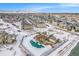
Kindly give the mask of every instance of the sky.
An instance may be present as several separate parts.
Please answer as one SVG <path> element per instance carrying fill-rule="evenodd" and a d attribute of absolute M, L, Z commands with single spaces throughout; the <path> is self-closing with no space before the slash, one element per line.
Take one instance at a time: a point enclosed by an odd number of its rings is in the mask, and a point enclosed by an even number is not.
<path fill-rule="evenodd" d="M 50 13 L 48 12 L 53 13 L 79 13 L 79 4 L 75 3 L 0 3 L 0 10 L 23 10 L 35 12 Z"/>

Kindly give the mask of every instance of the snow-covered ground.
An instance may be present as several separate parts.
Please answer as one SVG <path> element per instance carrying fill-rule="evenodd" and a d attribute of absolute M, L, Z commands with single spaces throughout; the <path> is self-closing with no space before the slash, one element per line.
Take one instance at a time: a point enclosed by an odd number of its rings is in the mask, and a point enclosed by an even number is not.
<path fill-rule="evenodd" d="M 15 44 L 5 45 L 6 47 L 4 47 L 4 45 L 1 45 L 2 47 L 0 47 L 0 49 L 3 49 L 0 51 L 0 55 L 3 55 L 3 56 L 6 55 L 6 56 L 9 55 L 12 56 L 12 55 L 17 55 L 18 57 L 19 55 L 21 56 L 25 54 L 21 50 L 19 46 L 21 41 L 23 37 L 23 36 L 29 35 L 26 32 L 23 32 L 21 31 L 21 32 L 18 32 L 17 30 L 20 30 L 11 24 L 9 23 L 6 23 L 2 19 L 0 19 L 0 23 L 2 23 L 3 25 L 0 25 L 0 28 L 1 30 L 0 31 L 4 31 L 10 34 L 13 34 L 17 36 L 16 39 L 17 40 Z M 14 48 L 12 50 L 7 50 L 7 48 Z M 6 28 L 5 27 L 6 27 Z M 4 29 L 5 28 L 5 29 Z M 3 48 L 2 47 L 3 47 Z"/>
<path fill-rule="evenodd" d="M 27 55 L 22 51 L 21 47 L 19 47 L 22 42 L 23 46 L 25 46 L 29 52 L 31 52 L 32 55 L 43 55 L 43 54 L 47 52 L 45 51 L 48 51 L 52 48 L 49 46 L 45 46 L 45 48 L 41 48 L 39 49 L 32 46 L 31 45 L 29 42 L 32 38 L 33 40 L 33 36 L 35 36 L 36 32 L 41 31 L 43 32 L 44 31 L 48 32 L 49 36 L 50 34 L 54 34 L 55 37 L 63 41 L 64 40 L 69 40 L 67 42 L 62 45 L 52 52 L 50 52 L 52 53 L 48 55 L 50 56 L 57 55 L 61 55 L 61 54 L 64 55 L 68 55 L 75 45 L 79 42 L 78 38 L 79 36 L 78 36 L 74 34 L 69 33 L 61 30 L 59 30 L 55 28 L 53 28 L 55 27 L 51 25 L 47 23 L 45 23 L 49 26 L 46 28 L 41 28 L 43 29 L 37 28 L 34 27 L 34 29 L 29 31 L 24 31 L 19 28 L 18 28 L 15 26 L 9 23 L 5 22 L 1 19 L 0 20 L 0 31 L 4 31 L 10 34 L 12 34 L 16 35 L 16 39 L 17 41 L 15 43 L 6 45 L 1 45 L 0 43 L 0 55 L 6 56 L 4 55 L 9 56 L 7 55 L 12 56 L 20 56 Z M 49 31 L 50 29 L 54 31 L 53 32 Z M 58 52 L 61 51 L 63 51 L 59 54 Z M 18 24 L 20 24 L 19 22 Z M 22 40 L 23 38 L 23 42 Z"/>

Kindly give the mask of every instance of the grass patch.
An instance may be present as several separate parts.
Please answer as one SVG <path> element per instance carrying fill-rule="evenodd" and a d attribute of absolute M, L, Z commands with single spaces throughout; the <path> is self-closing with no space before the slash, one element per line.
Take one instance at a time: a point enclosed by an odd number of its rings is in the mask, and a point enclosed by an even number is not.
<path fill-rule="evenodd" d="M 70 56 L 79 56 L 79 42 L 72 50 L 69 55 Z"/>

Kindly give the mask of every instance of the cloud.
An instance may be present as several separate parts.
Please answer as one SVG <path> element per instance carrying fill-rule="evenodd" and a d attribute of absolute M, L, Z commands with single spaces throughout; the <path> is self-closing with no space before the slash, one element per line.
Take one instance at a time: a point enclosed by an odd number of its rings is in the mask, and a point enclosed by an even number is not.
<path fill-rule="evenodd" d="M 39 12 L 43 10 L 48 9 L 55 8 L 57 6 L 40 6 L 36 7 L 33 7 L 29 10 L 31 10 L 35 12 Z"/>
<path fill-rule="evenodd" d="M 25 5 L 24 10 L 32 11 L 33 12 L 37 12 L 35 13 L 40 12 L 48 12 L 46 13 L 51 12 L 59 12 L 57 13 L 62 12 L 78 12 L 79 10 L 78 11 L 79 7 L 79 4 L 71 3 L 58 3 L 60 4 L 55 5 L 57 4 L 44 5 L 39 5 L 38 7 L 38 5 L 30 7 L 31 8 L 26 8 L 26 7 Z M 72 8 L 73 6 L 73 10 Z M 75 10 L 77 11 L 74 11 Z"/>
<path fill-rule="evenodd" d="M 69 7 L 79 7 L 79 4 L 73 3 L 66 3 L 64 4 L 60 4 L 60 7 L 64 8 Z"/>
<path fill-rule="evenodd" d="M 36 11 L 40 10 L 49 8 L 53 8 L 54 7 L 46 6 L 41 7 L 43 6 L 39 7 L 38 7 L 33 10 L 38 10 Z"/>
<path fill-rule="evenodd" d="M 54 11 L 55 12 L 56 9 L 56 12 L 73 12 L 69 9 L 72 7 L 74 8 L 75 7 L 75 8 L 79 8 L 79 4 L 75 4 L 75 3 L 62 3 L 58 5 L 51 5 L 51 6 L 41 6 L 41 7 L 38 7 L 34 9 L 35 12 L 44 12 L 44 9 L 46 11 L 47 10 L 47 12 L 51 12 L 51 10 L 50 9 L 52 9 L 52 11 Z M 74 11 L 74 12 L 76 12 Z M 33 9 L 32 9 L 33 10 Z"/>

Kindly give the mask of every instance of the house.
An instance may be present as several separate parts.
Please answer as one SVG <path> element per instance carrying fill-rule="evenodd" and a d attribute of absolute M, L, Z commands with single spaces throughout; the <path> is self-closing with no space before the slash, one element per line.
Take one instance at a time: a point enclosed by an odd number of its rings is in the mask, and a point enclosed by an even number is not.
<path fill-rule="evenodd" d="M 72 22 L 67 22 L 66 29 L 69 31 L 73 31 L 74 32 L 76 28 L 74 23 Z"/>
<path fill-rule="evenodd" d="M 43 22 L 36 22 L 35 26 L 38 28 L 46 28 L 46 24 Z"/>
<path fill-rule="evenodd" d="M 67 25 L 66 20 L 63 20 L 59 22 L 58 26 L 61 28 L 65 29 L 66 25 Z"/>
<path fill-rule="evenodd" d="M 74 22 L 72 25 L 72 32 L 75 32 L 76 28 L 76 24 Z"/>
<path fill-rule="evenodd" d="M 16 36 L 11 34 L 8 34 L 6 35 L 7 39 L 6 40 L 8 44 L 10 44 L 14 42 L 15 40 L 16 42 Z"/>
<path fill-rule="evenodd" d="M 64 28 L 64 24 L 61 20 L 58 25 L 60 28 Z"/>
<path fill-rule="evenodd" d="M 0 44 L 3 43 L 4 37 L 5 34 L 1 32 L 0 33 Z"/>
<path fill-rule="evenodd" d="M 78 32 L 79 32 L 79 23 L 77 22 L 78 23 L 74 23 L 76 24 L 75 27 L 75 31 Z"/>
<path fill-rule="evenodd" d="M 59 39 L 58 39 L 52 35 L 49 36 L 49 41 L 50 41 L 54 44 L 58 42 Z"/>
<path fill-rule="evenodd" d="M 29 30 L 33 29 L 33 25 L 29 23 L 25 20 L 23 20 L 21 25 L 23 30 Z"/>
<path fill-rule="evenodd" d="M 52 23 L 53 25 L 57 26 L 58 25 L 58 21 L 57 20 L 53 20 Z"/>
<path fill-rule="evenodd" d="M 67 31 L 71 31 L 72 30 L 72 26 L 71 23 L 67 22 L 66 23 L 65 29 L 67 29 Z"/>
<path fill-rule="evenodd" d="M 39 42 L 45 45 L 52 45 L 60 41 L 57 40 L 59 39 L 57 39 L 52 35 L 43 34 L 39 34 L 34 37 L 38 42 Z"/>
<path fill-rule="evenodd" d="M 16 40 L 16 36 L 12 34 L 5 33 L 3 30 L 1 33 L 0 31 L 0 44 L 10 44 L 15 42 Z"/>

